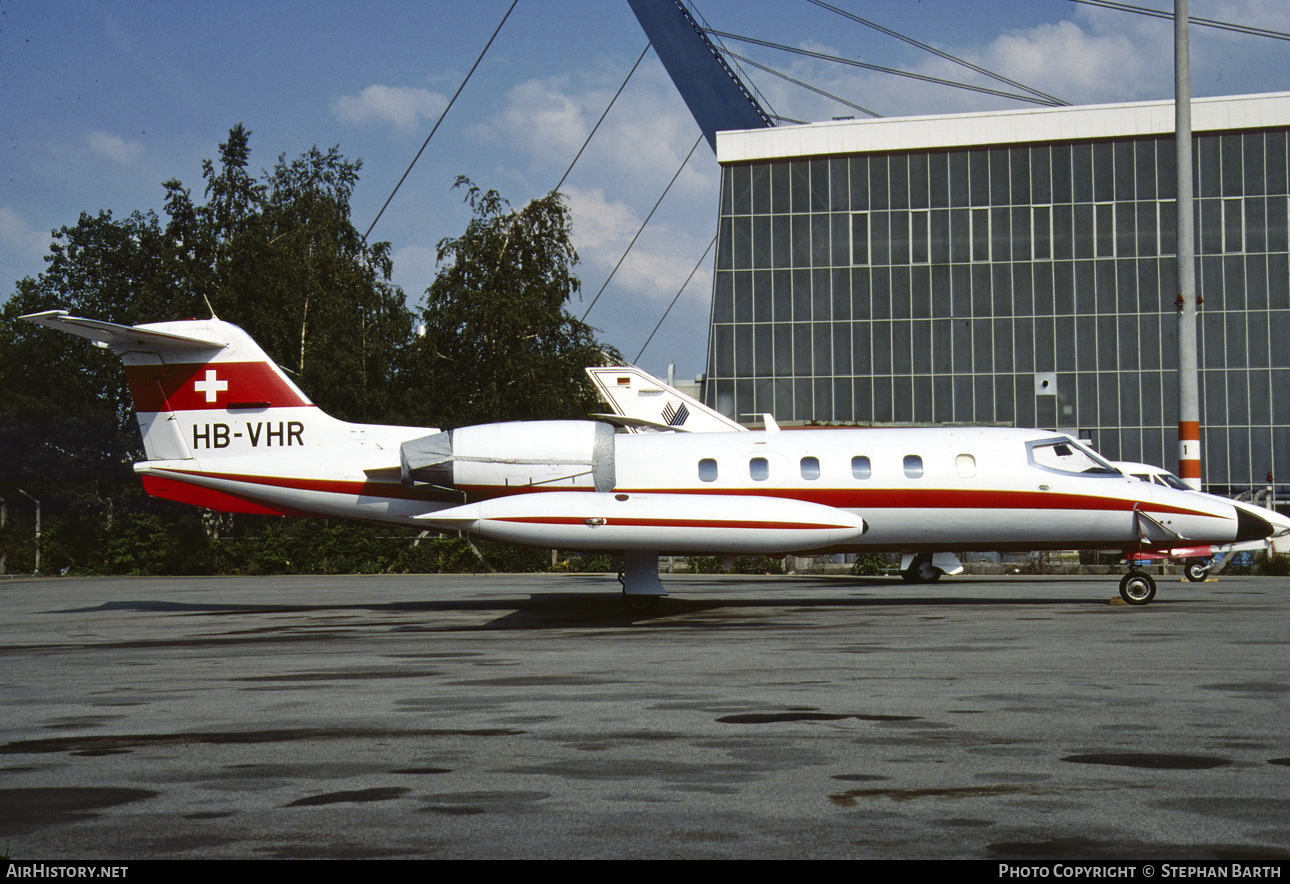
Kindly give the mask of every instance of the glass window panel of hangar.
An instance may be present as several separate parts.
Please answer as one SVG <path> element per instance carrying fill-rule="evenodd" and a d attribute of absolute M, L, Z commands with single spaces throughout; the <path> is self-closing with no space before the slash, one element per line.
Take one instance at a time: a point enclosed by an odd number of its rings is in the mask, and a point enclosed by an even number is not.
<path fill-rule="evenodd" d="M 1177 422 L 1173 375 L 1176 362 L 1173 146 L 1170 138 L 1142 137 L 1109 142 L 1018 145 L 749 163 L 724 168 L 709 368 L 709 400 L 727 414 L 771 412 L 782 420 L 974 422 L 1014 419 L 1081 433 L 1111 459 L 1125 459 L 1124 447 L 1165 464 Z M 1288 164 L 1286 130 L 1200 134 L 1196 142 L 1198 291 L 1204 301 L 1200 329 L 1208 483 L 1238 485 L 1271 468 L 1277 435 L 1271 405 L 1290 400 L 1290 294 L 1287 290 Z M 1036 372 L 1056 374 L 1055 392 L 1035 393 Z M 1228 374 L 1267 366 L 1258 382 Z M 1239 413 L 1228 413 L 1234 389 Z"/>

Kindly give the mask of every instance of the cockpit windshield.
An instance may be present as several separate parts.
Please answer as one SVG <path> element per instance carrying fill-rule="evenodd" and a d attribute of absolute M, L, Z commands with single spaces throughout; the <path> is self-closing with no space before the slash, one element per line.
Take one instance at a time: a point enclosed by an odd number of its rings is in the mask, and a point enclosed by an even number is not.
<path fill-rule="evenodd" d="M 1029 460 L 1033 465 L 1042 469 L 1065 473 L 1092 475 L 1123 475 L 1116 468 L 1092 451 L 1069 438 L 1064 437 L 1037 441 L 1027 443 Z"/>
<path fill-rule="evenodd" d="M 1189 491 L 1194 490 L 1175 475 L 1158 468 L 1141 465 L 1145 469 L 1150 471 L 1143 471 L 1136 469 L 1136 464 L 1131 475 L 1146 483 L 1159 485 L 1179 490 Z"/>
<path fill-rule="evenodd" d="M 1187 491 L 1194 490 L 1174 474 L 1168 472 L 1159 474 L 1155 477 L 1156 481 L 1175 489 Z"/>

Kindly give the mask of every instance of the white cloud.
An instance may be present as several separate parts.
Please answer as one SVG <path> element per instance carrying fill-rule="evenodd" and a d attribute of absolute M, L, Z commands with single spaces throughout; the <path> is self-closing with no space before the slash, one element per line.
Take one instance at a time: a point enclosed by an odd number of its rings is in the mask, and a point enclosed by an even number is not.
<path fill-rule="evenodd" d="M 48 249 L 51 239 L 49 232 L 36 230 L 19 214 L 6 206 L 0 206 L 0 246 L 28 256 L 37 257 L 42 256 Z"/>
<path fill-rule="evenodd" d="M 643 216 L 622 200 L 608 200 L 602 188 L 567 188 L 565 192 L 573 218 L 574 240 L 583 268 L 579 274 L 591 289 L 591 296 L 622 258 L 610 288 L 624 289 L 651 299 L 671 299 L 692 269 L 706 243 L 701 232 L 678 225 L 675 211 L 671 220 L 660 221 L 657 214 L 624 257 L 624 252 L 638 233 Z M 687 296 L 697 293 L 706 298 L 710 289 L 710 275 L 702 268 L 687 288 Z M 680 212 L 682 223 L 691 220 Z"/>
<path fill-rule="evenodd" d="M 660 64 L 657 70 L 642 69 L 615 102 L 579 160 L 573 176 L 582 180 L 614 180 L 616 188 L 650 182 L 648 189 L 661 188 L 676 171 L 699 131 Z M 599 84 L 582 90 L 571 85 L 567 76 L 523 82 L 509 91 L 505 108 L 486 122 L 473 127 L 469 134 L 480 142 L 501 145 L 527 156 L 530 172 L 559 175 L 568 168 L 615 92 Z M 698 170 L 704 164 L 692 162 L 677 183 L 677 188 L 716 187 L 715 163 L 708 175 Z M 700 158 L 711 158 L 711 153 L 704 144 Z"/>
<path fill-rule="evenodd" d="M 603 188 L 598 187 L 589 189 L 566 187 L 564 191 L 573 218 L 574 240 L 579 251 L 588 255 L 606 249 L 616 250 L 620 253 L 639 227 L 640 219 L 629 206 L 620 200 L 611 201 L 606 198 Z"/>
<path fill-rule="evenodd" d="M 953 55 L 1074 104 L 1099 103 L 1164 98 L 1172 94 L 1172 26 L 1170 21 L 1081 6 L 1071 18 L 1003 32 L 982 42 L 939 46 Z M 785 73 L 888 116 L 900 116 L 1024 108 L 1026 104 L 1000 96 L 800 58 L 787 65 L 767 57 L 767 61 Z M 788 116 L 813 121 L 836 115 L 864 115 L 763 73 L 750 72 L 775 109 Z M 911 73 L 1009 93 L 1022 91 L 950 61 L 920 53 L 905 64 L 878 57 L 866 60 L 900 67 Z M 809 41 L 803 47 L 829 55 L 849 55 L 830 46 Z"/>
<path fill-rule="evenodd" d="M 436 271 L 436 249 L 425 246 L 414 245 L 401 248 L 392 254 L 393 271 L 391 280 L 403 289 L 405 296 L 411 305 L 417 303 L 434 279 Z"/>
<path fill-rule="evenodd" d="M 98 130 L 86 133 L 86 140 L 91 149 L 96 153 L 120 165 L 130 165 L 144 152 L 144 145 L 140 142 L 129 141 L 114 135 Z"/>
<path fill-rule="evenodd" d="M 615 277 L 614 282 L 627 290 L 641 294 L 659 303 L 666 304 L 675 296 L 699 260 L 705 244 L 687 235 L 682 231 L 671 230 L 661 232 L 656 241 L 643 247 L 639 241 L 627 257 Z M 708 304 L 712 285 L 711 274 L 712 256 L 710 252 L 685 289 L 681 300 L 689 304 Z"/>
<path fill-rule="evenodd" d="M 364 124 L 375 122 L 387 122 L 402 130 L 415 129 L 422 119 L 436 119 L 448 102 L 444 95 L 421 88 L 395 87 L 375 84 L 364 88 L 358 96 L 343 96 L 332 101 L 332 110 L 337 119 L 345 123 Z"/>
<path fill-rule="evenodd" d="M 1166 22 L 1142 28 L 1116 30 L 1099 33 L 1069 20 L 1000 36 L 986 50 L 985 66 L 1030 86 L 1056 95 L 1074 104 L 1143 99 L 1168 95 L 1172 89 L 1172 59 L 1171 30 Z"/>
<path fill-rule="evenodd" d="M 699 136 L 698 128 L 660 63 L 643 64 L 617 99 L 561 188 L 572 214 L 574 244 L 581 261 L 576 271 L 583 284 L 582 295 L 568 306 L 573 316 L 583 315 L 621 258 L 622 262 L 586 320 L 605 332 L 600 338 L 619 347 L 632 358 L 696 264 L 713 234 L 720 171 L 706 142 L 699 145 L 630 252 L 624 252 Z M 467 132 L 478 144 L 501 147 L 497 166 L 531 192 L 544 193 L 560 179 L 606 108 L 625 73 L 626 67 L 611 73 L 591 71 L 525 81 L 508 91 L 503 107 Z M 711 281 L 711 255 L 693 279 L 652 347 L 688 352 L 696 363 L 702 358 Z M 683 373 L 701 366 L 686 364 Z M 524 197 L 513 196 L 517 207 Z"/>
<path fill-rule="evenodd" d="M 486 123 L 471 128 L 470 135 L 484 142 L 520 146 L 536 160 L 544 162 L 570 161 L 575 155 L 593 124 L 583 121 L 585 97 L 568 94 L 566 78 L 558 77 L 544 80 L 527 80 L 508 91 L 506 108 Z"/>
<path fill-rule="evenodd" d="M 1202 13 L 1194 9 L 1190 10 L 1193 17 L 1203 17 L 1213 20 L 1284 32 L 1290 29 L 1290 5 L 1281 0 L 1225 0 L 1221 2 L 1206 4 Z M 1234 36 L 1234 32 L 1225 32 L 1206 29 L 1211 33 L 1224 33 Z"/>

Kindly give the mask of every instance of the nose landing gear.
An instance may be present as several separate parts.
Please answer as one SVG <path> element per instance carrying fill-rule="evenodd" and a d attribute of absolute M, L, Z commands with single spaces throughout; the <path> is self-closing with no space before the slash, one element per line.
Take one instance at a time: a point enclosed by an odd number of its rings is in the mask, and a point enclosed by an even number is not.
<path fill-rule="evenodd" d="M 1188 581 L 1195 582 L 1204 582 L 1209 575 L 1212 563 L 1211 560 L 1203 558 L 1192 558 L 1185 561 L 1184 566 L 1184 572 Z"/>

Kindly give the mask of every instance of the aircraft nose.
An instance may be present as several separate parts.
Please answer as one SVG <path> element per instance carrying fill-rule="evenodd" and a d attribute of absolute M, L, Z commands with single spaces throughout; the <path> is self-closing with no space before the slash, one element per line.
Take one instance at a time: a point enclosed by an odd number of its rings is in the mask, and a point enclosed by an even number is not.
<path fill-rule="evenodd" d="M 1270 522 L 1239 507 L 1237 507 L 1237 529 L 1235 543 L 1262 540 L 1274 534 L 1274 529 Z"/>

